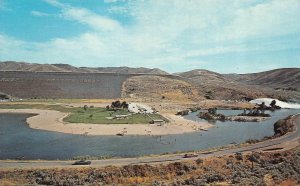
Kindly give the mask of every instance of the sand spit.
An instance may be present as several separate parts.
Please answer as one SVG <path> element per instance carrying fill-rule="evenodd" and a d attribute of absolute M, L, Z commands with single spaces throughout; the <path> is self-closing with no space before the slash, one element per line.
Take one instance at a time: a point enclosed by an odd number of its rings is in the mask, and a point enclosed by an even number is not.
<path fill-rule="evenodd" d="M 125 135 L 158 135 L 179 134 L 191 132 L 194 132 L 201 129 L 206 129 L 213 126 L 212 124 L 201 122 L 194 122 L 172 114 L 161 114 L 165 117 L 170 120 L 170 123 L 165 124 L 164 126 L 160 126 L 155 124 L 100 124 L 68 123 L 64 122 L 62 118 L 67 117 L 68 113 L 63 113 L 58 111 L 50 110 L 28 109 L 1 109 L 0 113 L 16 113 L 37 114 L 37 115 L 27 118 L 27 122 L 30 128 L 71 134 L 92 135 L 115 135 L 119 133 L 125 133 Z"/>

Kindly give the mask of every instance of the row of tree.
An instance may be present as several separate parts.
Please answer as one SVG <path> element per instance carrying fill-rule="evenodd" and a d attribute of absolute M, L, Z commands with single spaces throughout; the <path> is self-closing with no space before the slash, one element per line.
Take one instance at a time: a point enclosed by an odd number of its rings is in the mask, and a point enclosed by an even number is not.
<path fill-rule="evenodd" d="M 106 107 L 107 110 L 112 109 L 128 109 L 129 104 L 125 101 L 121 102 L 118 100 L 113 102 L 112 102 L 110 106 L 108 104 Z"/>

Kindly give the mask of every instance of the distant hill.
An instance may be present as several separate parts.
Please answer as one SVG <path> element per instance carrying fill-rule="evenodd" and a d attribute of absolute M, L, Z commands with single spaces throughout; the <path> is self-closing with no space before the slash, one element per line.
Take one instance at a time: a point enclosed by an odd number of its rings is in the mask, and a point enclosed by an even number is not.
<path fill-rule="evenodd" d="M 30 63 L 20 62 L 15 62 L 7 61 L 5 62 L 1 62 L 0 65 L 0 71 L 52 71 L 57 72 L 62 71 L 64 70 L 60 68 L 52 65 L 47 64 L 43 65 Z"/>
<path fill-rule="evenodd" d="M 235 83 L 233 82 L 249 85 L 257 85 L 266 86 L 274 88 L 285 88 L 292 87 L 300 90 L 300 68 L 281 68 L 283 69 L 278 69 L 262 72 L 257 73 L 241 74 L 219 74 L 211 71 L 199 69 L 175 74 L 185 78 L 186 78 L 193 82 L 197 84 L 205 83 L 204 81 L 211 83 L 230 83 L 228 82 Z"/>
<path fill-rule="evenodd" d="M 217 76 L 222 75 L 215 72 L 203 69 L 194 69 L 194 70 L 183 72 L 175 73 L 175 75 L 179 75 L 180 76 L 189 78 L 190 77 L 199 76 L 208 75 L 212 75 L 212 74 Z"/>
<path fill-rule="evenodd" d="M 111 72 L 127 74 L 133 74 L 137 73 L 146 74 L 168 74 L 168 73 L 157 68 L 151 69 L 142 67 L 138 68 L 122 67 L 98 67 L 100 68 L 95 68 L 97 71 L 102 72 Z"/>
<path fill-rule="evenodd" d="M 185 80 L 194 86 L 198 87 L 199 95 L 203 95 L 208 98 L 215 99 L 239 99 L 245 97 L 255 98 L 264 97 L 276 97 L 284 99 L 287 98 L 300 98 L 300 68 L 287 68 L 283 69 L 277 69 L 269 71 L 257 73 L 245 74 L 221 74 L 206 70 L 198 69 L 186 72 L 178 73 L 174 74 L 187 79 Z"/>
<path fill-rule="evenodd" d="M 189 71 L 180 73 L 176 73 L 173 75 L 177 75 L 188 79 L 190 80 L 195 82 L 193 83 L 200 83 L 205 81 L 214 82 L 221 82 L 226 81 L 226 77 L 221 74 L 214 72 L 206 70 L 200 69 L 196 69 Z"/>
<path fill-rule="evenodd" d="M 83 87 L 93 85 L 90 83 L 100 78 L 101 73 L 116 73 L 124 76 L 124 79 L 116 81 L 114 74 L 101 74 L 111 78 L 107 87 L 113 86 L 120 87 L 121 83 L 124 90 L 121 94 L 118 90 L 116 96 L 120 94 L 127 97 L 147 98 L 151 99 L 153 98 L 160 99 L 164 95 L 166 100 L 193 100 L 195 101 L 205 99 L 230 100 L 241 100 L 247 98 L 254 98 L 269 97 L 284 100 L 300 100 L 300 68 L 292 68 L 278 69 L 264 72 L 247 74 L 222 74 L 202 69 L 197 69 L 180 73 L 171 74 L 156 68 L 152 69 L 148 68 L 112 67 L 100 67 L 96 68 L 84 67 L 76 67 L 66 64 L 42 64 L 7 61 L 5 62 L 0 62 L 0 73 L 3 77 L 0 80 L 0 91 L 7 94 L 22 97 L 24 86 L 31 87 L 30 90 L 40 90 L 40 86 L 46 86 L 42 89 L 47 90 L 52 87 L 53 92 L 47 96 L 50 97 L 77 98 L 99 98 L 100 95 L 106 98 L 112 93 L 96 90 L 100 92 L 93 91 L 94 86 L 83 90 L 90 89 L 90 93 L 80 93 Z M 28 80 L 24 84 L 23 78 L 18 76 L 19 72 L 8 72 L 10 71 L 24 71 Z M 45 82 L 38 81 L 32 84 L 31 75 L 35 77 L 34 81 L 43 78 Z M 79 81 L 67 89 L 71 83 L 65 83 L 72 80 Z M 26 72 L 52 72 L 50 73 L 28 73 Z M 42 95 L 46 95 L 47 93 L 42 92 L 35 97 Z M 91 76 L 87 73 L 98 73 Z M 74 76 L 73 72 L 81 73 Z M 63 72 L 67 72 L 66 75 L 61 76 Z M 72 95 L 68 92 L 75 92 Z"/>
<path fill-rule="evenodd" d="M 257 85 L 270 86 L 276 88 L 287 88 L 292 87 L 298 89 L 300 89 L 300 68 L 284 68 L 280 69 L 277 69 L 263 72 L 246 74 L 233 74 L 226 76 L 238 81 L 249 84 Z"/>
<path fill-rule="evenodd" d="M 0 71 L 21 71 L 42 72 L 71 72 L 92 73 L 90 72 L 99 73 L 110 73 L 131 74 L 158 74 L 165 75 L 169 73 L 156 68 L 153 69 L 147 68 L 140 67 L 142 68 L 119 67 L 100 67 L 96 68 L 84 67 L 76 67 L 66 64 L 43 64 L 29 63 L 23 62 L 7 61 L 3 61 L 5 62 L 0 62 Z"/>

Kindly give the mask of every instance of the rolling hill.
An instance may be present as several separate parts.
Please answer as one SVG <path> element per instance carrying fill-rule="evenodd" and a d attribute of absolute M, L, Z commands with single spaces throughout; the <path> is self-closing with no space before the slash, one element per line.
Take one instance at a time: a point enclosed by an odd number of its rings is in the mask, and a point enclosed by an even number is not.
<path fill-rule="evenodd" d="M 270 86 L 276 88 L 285 88 L 292 87 L 298 89 L 300 88 L 300 68 L 284 68 L 280 69 L 277 69 L 263 72 L 247 74 L 241 74 L 229 75 L 228 77 L 232 78 L 237 81 L 240 81 L 247 84 L 261 85 L 266 86 Z"/>
<path fill-rule="evenodd" d="M 141 98 L 160 99 L 164 96 L 168 100 L 191 100 L 196 101 L 205 99 L 232 100 L 241 100 L 245 98 L 253 98 L 270 97 L 285 100 L 300 100 L 300 68 L 293 68 L 277 69 L 265 72 L 246 74 L 222 74 L 202 69 L 198 69 L 180 73 L 171 74 L 156 68 L 152 69 L 148 68 L 112 67 L 100 67 L 96 68 L 84 67 L 76 67 L 66 64 L 40 64 L 8 61 L 6 62 L 0 62 L 0 92 L 19 97 L 40 97 L 47 98 L 47 95 L 57 98 L 63 97 L 80 98 L 107 98 L 114 94 L 114 98 L 119 96 Z M 28 87 L 35 92 L 29 94 L 23 95 L 22 87 L 26 87 L 29 92 Z M 103 78 L 106 77 L 105 74 L 111 74 L 107 80 L 107 84 L 101 84 Z M 116 75 L 127 75 L 119 80 Z M 46 89 L 41 91 L 41 87 L 48 85 Z M 51 94 L 47 93 L 47 89 L 51 89 Z M 68 89 L 66 88 L 68 84 L 73 85 Z M 110 89 L 110 87 L 120 87 L 117 89 Z M 83 92 L 81 87 L 85 87 Z M 38 95 L 34 95 L 37 91 Z M 109 92 L 118 90 L 116 92 Z M 75 94 L 79 91 L 81 93 Z"/>
<path fill-rule="evenodd" d="M 154 69 L 141 67 L 140 68 L 120 67 L 98 67 L 94 68 L 88 67 L 76 67 L 66 64 L 45 64 L 29 63 L 23 62 L 7 61 L 3 61 L 5 62 L 0 62 L 0 71 L 20 71 L 41 72 L 68 72 L 89 73 L 109 73 L 130 74 L 164 74 L 164 75 L 168 74 L 168 73 L 159 69 L 155 68 Z"/>
<path fill-rule="evenodd" d="M 199 88 L 199 94 L 211 99 L 240 99 L 244 97 L 254 98 L 263 97 L 270 97 L 282 99 L 300 100 L 300 68 L 286 68 L 284 69 L 277 69 L 269 71 L 257 73 L 243 74 L 221 74 L 214 72 L 206 70 L 199 69 L 175 74 L 186 79 L 186 81 Z"/>

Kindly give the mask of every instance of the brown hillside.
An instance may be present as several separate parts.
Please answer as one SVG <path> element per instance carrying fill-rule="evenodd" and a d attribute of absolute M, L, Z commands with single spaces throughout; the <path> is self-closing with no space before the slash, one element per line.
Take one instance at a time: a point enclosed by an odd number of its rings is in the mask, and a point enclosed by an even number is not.
<path fill-rule="evenodd" d="M 203 97 L 199 96 L 197 90 L 189 83 L 182 80 L 175 79 L 170 77 L 166 77 L 149 75 L 142 76 L 135 76 L 127 79 L 123 84 L 122 97 L 139 99 L 151 101 L 151 99 L 154 101 L 161 100 L 165 100 L 177 102 L 189 102 L 193 100 L 203 99 Z"/>
<path fill-rule="evenodd" d="M 89 78 L 97 74 L 106 74 L 108 73 L 137 75 L 133 77 L 124 83 L 122 95 L 125 97 L 134 97 L 144 99 L 160 99 L 164 96 L 166 100 L 192 100 L 196 101 L 204 99 L 233 100 L 243 100 L 245 97 L 250 98 L 270 97 L 285 100 L 290 100 L 295 101 L 300 100 L 300 72 L 299 68 L 293 68 L 279 69 L 265 72 L 249 74 L 221 74 L 205 70 L 196 70 L 170 75 L 159 69 L 121 67 L 102 67 L 96 68 L 82 67 L 78 68 L 67 64 L 41 64 L 7 61 L 9 62 L 0 62 L 0 72 L 3 73 L 1 81 L 2 85 L 0 91 L 13 96 L 28 97 L 29 95 L 23 95 L 24 91 L 20 86 L 28 87 L 33 86 L 29 91 L 38 89 L 38 91 L 33 92 L 31 96 L 42 97 L 46 97 L 69 98 L 71 93 L 61 93 L 61 89 L 65 89 L 70 83 L 65 84 L 65 79 L 71 82 L 82 81 L 83 86 L 93 86 L 89 81 L 95 82 L 94 78 Z M 46 89 L 42 91 L 39 86 L 40 82 L 36 84 L 29 83 L 22 78 L 18 78 L 20 71 L 29 73 L 32 72 L 57 73 L 55 78 L 45 79 L 42 85 L 49 84 L 54 79 L 60 78 L 62 81 L 56 80 L 55 88 L 60 87 L 57 91 L 52 90 L 51 96 Z M 82 88 L 76 84 L 72 85 L 72 90 L 67 90 L 75 93 L 71 97 L 87 97 L 92 94 L 85 95 L 81 92 Z M 107 90 L 114 85 L 116 75 L 112 74 L 111 79 L 108 80 Z M 122 93 L 110 93 L 106 92 L 103 97 L 100 93 L 93 97 L 105 98 L 106 94 L 119 95 Z M 33 81 L 37 81 L 41 78 L 46 74 L 36 74 L 31 74 L 38 77 Z M 9 77 L 4 72 L 19 71 L 19 72 L 12 72 Z M 77 80 L 79 76 L 85 77 L 81 80 Z M 60 77 L 61 73 L 68 73 Z M 98 87 L 92 87 L 95 89 L 101 89 Z M 31 77 L 30 73 L 25 76 Z M 36 96 L 35 92 L 40 92 Z"/>
<path fill-rule="evenodd" d="M 300 89 L 300 68 L 285 68 L 281 69 L 277 69 L 269 71 L 257 73 L 247 74 L 243 74 L 234 76 L 230 76 L 236 79 L 234 80 L 245 82 L 243 83 L 251 84 L 269 86 L 276 88 L 285 88 L 292 87 L 298 89 Z"/>
<path fill-rule="evenodd" d="M 169 73 L 156 68 L 153 69 L 147 68 L 140 67 L 142 68 L 119 67 L 100 67 L 96 68 L 86 67 L 76 67 L 66 64 L 44 64 L 28 63 L 22 62 L 6 61 L 4 62 L 0 62 L 0 71 L 22 71 L 43 72 L 70 72 L 91 73 L 109 73 L 130 74 L 158 74 L 165 75 Z"/>
<path fill-rule="evenodd" d="M 284 70 L 277 71 L 276 69 L 273 73 L 267 72 L 260 73 L 254 74 L 247 74 L 243 75 L 235 74 L 226 75 L 213 72 L 205 70 L 194 70 L 176 74 L 187 79 L 185 80 L 194 86 L 197 87 L 199 94 L 209 99 L 221 99 L 238 100 L 242 99 L 246 97 L 250 98 L 269 97 L 277 98 L 282 99 L 299 99 L 300 95 L 298 91 L 291 91 L 283 89 L 276 90 L 273 88 L 281 85 L 277 82 L 286 82 L 291 85 L 297 84 L 297 74 L 295 69 L 284 69 L 289 76 L 284 75 L 280 75 Z"/>

